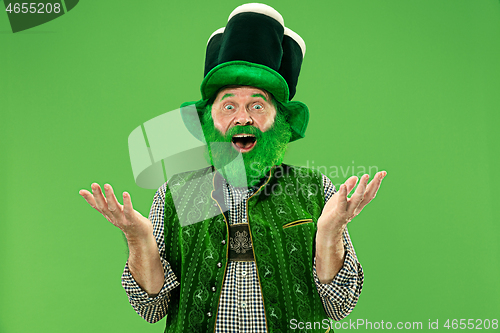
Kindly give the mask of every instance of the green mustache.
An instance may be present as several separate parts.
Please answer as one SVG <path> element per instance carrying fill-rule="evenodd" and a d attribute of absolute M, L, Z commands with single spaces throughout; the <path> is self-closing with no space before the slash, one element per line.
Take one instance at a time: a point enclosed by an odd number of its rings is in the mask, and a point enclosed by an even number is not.
<path fill-rule="evenodd" d="M 249 125 L 244 125 L 246 126 L 236 126 L 228 130 L 225 135 L 221 136 L 225 139 L 225 142 L 229 142 L 231 141 L 233 136 L 239 134 L 251 134 L 255 136 L 257 140 L 262 138 L 263 134 L 264 135 L 262 131 L 260 131 L 257 127 Z"/>

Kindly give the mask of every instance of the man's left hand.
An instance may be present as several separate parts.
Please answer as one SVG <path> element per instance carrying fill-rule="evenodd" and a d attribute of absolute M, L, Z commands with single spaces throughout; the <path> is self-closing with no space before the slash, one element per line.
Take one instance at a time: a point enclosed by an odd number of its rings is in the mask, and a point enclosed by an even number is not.
<path fill-rule="evenodd" d="M 316 270 L 318 278 L 320 282 L 326 284 L 331 282 L 342 267 L 345 259 L 345 252 L 342 237 L 343 232 L 346 226 L 375 196 L 380 186 L 382 180 L 388 172 L 382 171 L 377 173 L 372 181 L 368 184 L 369 175 L 366 174 L 362 176 L 359 184 L 354 194 L 349 199 L 347 196 L 355 186 L 358 180 L 356 176 L 350 177 L 329 200 L 324 207 L 317 224 L 316 245 Z"/>
<path fill-rule="evenodd" d="M 345 183 L 341 185 L 339 191 L 334 194 L 325 205 L 321 215 L 318 221 L 318 230 L 325 232 L 341 232 L 347 224 L 349 222 L 360 213 L 363 208 L 374 198 L 381 184 L 382 179 L 386 176 L 387 171 L 382 171 L 377 173 L 372 181 L 368 184 L 369 177 L 368 173 L 362 176 L 356 190 L 353 195 L 348 199 L 347 196 L 355 186 L 358 181 L 358 177 L 354 176 L 350 177 Z"/>

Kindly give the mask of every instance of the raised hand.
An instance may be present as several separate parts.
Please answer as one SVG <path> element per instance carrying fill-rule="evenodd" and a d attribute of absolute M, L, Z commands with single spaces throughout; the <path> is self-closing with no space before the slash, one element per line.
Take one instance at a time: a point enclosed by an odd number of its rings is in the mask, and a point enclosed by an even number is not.
<path fill-rule="evenodd" d="M 358 180 L 356 176 L 350 177 L 345 183 L 341 185 L 339 191 L 335 193 L 325 205 L 317 225 L 325 231 L 340 231 L 356 216 L 360 213 L 363 208 L 374 198 L 381 184 L 382 179 L 386 176 L 387 171 L 382 171 L 377 173 L 372 181 L 368 184 L 369 175 L 366 174 L 362 176 L 356 190 L 350 199 L 347 196 L 355 186 Z"/>
<path fill-rule="evenodd" d="M 388 172 L 382 171 L 377 173 L 372 181 L 368 184 L 369 175 L 366 174 L 362 176 L 358 186 L 351 198 L 346 198 L 355 186 L 358 180 L 356 176 L 350 177 L 345 183 L 341 185 L 339 191 L 334 194 L 325 205 L 317 224 L 318 230 L 316 237 L 316 269 L 317 275 L 321 283 L 330 283 L 342 267 L 344 263 L 345 251 L 342 238 L 343 232 L 346 226 L 375 196 L 380 186 L 382 180 Z"/>
<path fill-rule="evenodd" d="M 98 183 L 94 183 L 91 185 L 92 193 L 86 190 L 80 190 L 79 194 L 83 196 L 89 205 L 91 206 L 101 213 L 111 223 L 123 231 L 128 240 L 145 239 L 151 235 L 152 235 L 152 224 L 148 219 L 133 209 L 130 195 L 126 192 L 123 193 L 123 206 L 118 202 L 111 185 L 105 183 L 104 188 L 106 197 L 105 198 Z"/>

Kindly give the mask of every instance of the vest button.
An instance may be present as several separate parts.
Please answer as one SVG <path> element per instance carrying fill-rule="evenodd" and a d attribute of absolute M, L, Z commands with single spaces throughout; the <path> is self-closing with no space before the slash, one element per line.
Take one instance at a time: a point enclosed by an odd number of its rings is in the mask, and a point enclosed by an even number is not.
<path fill-rule="evenodd" d="M 217 265 L 218 268 L 221 268 L 222 267 L 222 263 L 220 262 L 218 262 Z"/>
<path fill-rule="evenodd" d="M 216 287 L 214 286 L 212 286 L 211 290 L 214 292 L 216 292 Z"/>
<path fill-rule="evenodd" d="M 211 312 L 207 312 L 207 316 L 210 317 L 212 316 L 212 313 Z"/>
<path fill-rule="evenodd" d="M 221 243 L 223 245 L 227 244 L 226 243 L 226 240 L 222 240 Z"/>

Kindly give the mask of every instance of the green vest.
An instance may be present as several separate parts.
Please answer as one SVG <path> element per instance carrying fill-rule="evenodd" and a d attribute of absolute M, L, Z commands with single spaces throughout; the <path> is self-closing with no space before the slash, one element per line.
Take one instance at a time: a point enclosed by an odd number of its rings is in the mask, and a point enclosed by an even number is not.
<path fill-rule="evenodd" d="M 259 280 L 263 298 L 267 328 L 269 332 L 289 332 L 292 319 L 301 322 L 321 322 L 327 318 L 313 278 L 312 270 L 315 247 L 316 224 L 324 205 L 324 192 L 321 174 L 311 169 L 288 166 L 283 164 L 273 168 L 258 189 L 247 201 L 247 215 Z M 228 219 L 222 189 L 222 178 L 210 168 L 176 175 L 169 182 L 165 196 L 165 257 L 180 283 L 180 288 L 176 288 L 171 292 L 165 332 L 214 332 L 220 296 L 227 268 L 229 242 Z M 316 331 L 325 332 L 324 328 Z"/>

